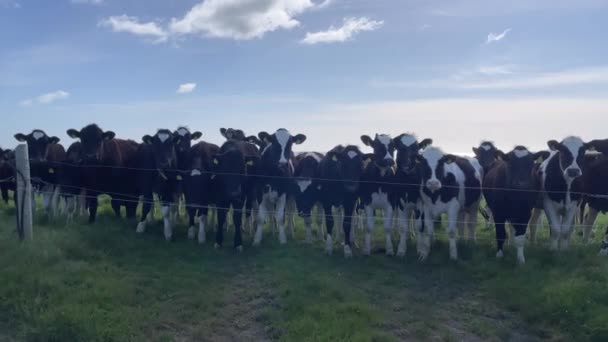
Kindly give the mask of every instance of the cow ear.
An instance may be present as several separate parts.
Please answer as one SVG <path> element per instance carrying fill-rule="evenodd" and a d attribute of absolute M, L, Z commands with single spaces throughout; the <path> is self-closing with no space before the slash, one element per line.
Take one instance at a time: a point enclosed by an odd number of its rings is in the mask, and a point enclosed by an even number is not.
<path fill-rule="evenodd" d="M 550 150 L 554 151 L 558 151 L 561 145 L 560 143 L 555 140 L 551 140 L 547 142 L 547 146 L 548 146 Z"/>
<path fill-rule="evenodd" d="M 433 144 L 433 140 L 429 138 L 427 138 L 423 140 L 418 144 L 421 149 L 425 149 L 427 147 Z"/>
<path fill-rule="evenodd" d="M 151 145 L 152 143 L 152 138 L 153 140 L 152 136 L 148 135 L 146 135 L 142 137 L 142 142 L 143 140 L 144 144 Z"/>
<path fill-rule="evenodd" d="M 535 161 L 540 159 L 543 161 L 547 159 L 550 155 L 550 152 L 548 151 L 541 151 L 536 153 L 535 154 L 534 152 L 533 157 Z"/>
<path fill-rule="evenodd" d="M 450 154 L 445 154 L 442 159 L 447 163 L 451 163 L 455 162 L 458 157 L 454 155 Z"/>
<path fill-rule="evenodd" d="M 263 145 L 262 141 L 255 136 L 252 135 L 252 136 L 247 137 L 246 140 L 247 142 L 261 147 Z"/>
<path fill-rule="evenodd" d="M 227 139 L 230 139 L 226 136 L 227 130 L 226 128 L 225 128 L 220 128 L 220 131 L 221 135 Z"/>
<path fill-rule="evenodd" d="M 301 144 L 306 141 L 307 138 L 306 135 L 302 134 L 298 134 L 294 137 L 293 142 L 296 144 Z"/>
<path fill-rule="evenodd" d="M 258 134 L 259 139 L 264 142 L 264 143 L 269 144 L 271 143 L 270 138 L 270 134 L 266 133 L 268 132 L 263 131 Z"/>
<path fill-rule="evenodd" d="M 501 150 L 496 150 L 496 152 L 495 152 L 497 157 L 504 161 L 508 161 L 509 159 L 509 158 L 508 154 L 506 154 Z"/>
<path fill-rule="evenodd" d="M 102 136 L 105 141 L 108 141 L 114 139 L 115 135 L 116 134 L 112 131 L 105 131 Z"/>
<path fill-rule="evenodd" d="M 362 159 L 363 159 L 364 162 L 369 162 L 373 160 L 374 154 L 372 153 L 367 153 L 369 154 L 364 154 Z"/>
<path fill-rule="evenodd" d="M 199 131 L 197 131 L 191 134 L 191 140 L 195 141 L 196 140 L 200 139 L 201 138 L 203 134 Z"/>
<path fill-rule="evenodd" d="M 15 139 L 20 142 L 26 142 L 27 140 L 27 136 L 21 133 L 19 133 L 14 135 Z"/>
<path fill-rule="evenodd" d="M 371 146 L 373 141 L 368 135 L 363 135 L 361 136 L 361 140 L 365 146 Z"/>
<path fill-rule="evenodd" d="M 55 136 L 54 136 L 50 138 L 49 139 L 49 143 L 52 144 L 56 144 L 60 142 L 60 138 L 59 138 Z"/>
<path fill-rule="evenodd" d="M 66 133 L 67 133 L 68 136 L 74 139 L 79 139 L 80 137 L 80 132 L 74 129 L 68 129 Z"/>
<path fill-rule="evenodd" d="M 472 150 L 474 152 L 475 156 L 479 156 L 479 148 L 473 147 Z"/>

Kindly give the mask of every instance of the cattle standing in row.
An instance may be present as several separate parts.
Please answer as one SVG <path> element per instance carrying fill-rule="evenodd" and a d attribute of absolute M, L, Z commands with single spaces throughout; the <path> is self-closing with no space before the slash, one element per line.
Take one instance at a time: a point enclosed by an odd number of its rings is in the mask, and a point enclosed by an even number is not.
<path fill-rule="evenodd" d="M 280 129 L 271 135 L 265 132 L 258 133 L 260 140 L 267 144 L 266 148 L 262 151 L 259 173 L 260 176 L 257 182 L 257 198 L 259 205 L 257 227 L 254 239 L 254 245 L 259 245 L 262 240 L 262 233 L 265 222 L 269 213 L 274 213 L 279 229 L 279 240 L 282 245 L 287 242 L 285 233 L 284 220 L 288 193 L 290 189 L 294 170 L 292 160 L 293 156 L 292 149 L 292 144 L 301 144 L 306 140 L 306 136 L 302 134 L 298 134 L 294 136 L 286 129 Z"/>
<path fill-rule="evenodd" d="M 142 234 L 145 230 L 147 217 L 154 202 L 153 193 L 157 194 L 161 203 L 161 211 L 163 219 L 164 229 L 164 235 L 167 241 L 171 240 L 173 233 L 173 218 L 171 214 L 171 209 L 175 210 L 180 196 L 180 185 L 182 177 L 177 168 L 177 157 L 176 146 L 177 138 L 169 129 L 161 129 L 153 136 L 147 135 L 142 138 L 143 144 L 138 147 L 136 167 L 138 170 L 136 180 L 138 184 L 139 193 L 143 195 L 143 201 L 141 217 L 137 227 L 137 232 Z"/>
<path fill-rule="evenodd" d="M 30 163 L 30 173 L 32 181 L 32 185 L 35 190 L 42 193 L 44 209 L 51 218 L 55 215 L 59 198 L 60 186 L 58 182 L 58 173 L 61 166 L 61 162 L 65 160 L 66 154 L 64 147 L 59 144 L 60 139 L 57 137 L 50 137 L 42 130 L 36 129 L 27 135 L 20 133 L 14 135 L 16 140 L 23 143 L 27 143 Z"/>
<path fill-rule="evenodd" d="M 10 163 L 14 163 L 14 152 L 8 149 L 4 150 L 0 147 L 0 191 L 2 199 L 7 204 L 9 200 L 9 190 L 15 191 L 14 170 Z"/>
<path fill-rule="evenodd" d="M 545 151 L 532 154 L 524 146 L 518 146 L 506 155 L 499 150 L 500 159 L 495 161 L 485 176 L 483 182 L 484 187 L 483 192 L 487 203 L 493 214 L 496 231 L 497 251 L 497 257 L 502 258 L 504 254 L 503 249 L 506 238 L 505 224 L 508 220 L 515 230 L 513 241 L 517 250 L 517 259 L 520 264 L 525 263 L 524 248 L 526 230 L 532 211 L 540 190 L 540 185 L 535 176 L 535 162 L 540 158 L 547 158 L 550 153 Z"/>
<path fill-rule="evenodd" d="M 397 256 L 405 256 L 407 249 L 407 239 L 410 233 L 410 221 L 414 215 L 417 224 L 420 224 L 420 211 L 421 207 L 420 186 L 422 179 L 421 171 L 418 165 L 418 158 L 420 151 L 431 145 L 432 139 L 425 139 L 419 142 L 416 136 L 412 134 L 402 134 L 394 139 L 393 142 L 397 152 L 396 169 L 393 188 L 396 195 L 397 201 L 396 208 L 398 212 L 397 220 L 400 233 L 400 239 Z"/>
<path fill-rule="evenodd" d="M 312 210 L 320 201 L 321 187 L 320 164 L 324 155 L 316 152 L 299 153 L 295 158 L 293 191 L 292 191 L 299 216 L 303 217 L 305 225 L 305 240 L 308 244 L 312 242 Z M 319 234 L 321 234 L 322 226 L 318 225 Z M 321 210 L 320 205 L 317 210 Z"/>
<path fill-rule="evenodd" d="M 339 145 L 330 150 L 320 162 L 320 200 L 322 204 L 326 220 L 326 253 L 331 254 L 333 250 L 333 245 L 332 236 L 334 224 L 332 209 L 342 209 L 345 215 L 345 219 L 342 227 L 337 227 L 338 229 L 342 228 L 344 233 L 344 255 L 348 258 L 352 257 L 352 229 L 356 219 L 355 212 L 357 202 L 359 198 L 360 180 L 364 170 L 371 159 L 371 155 L 366 155 L 361 152 L 357 146 L 351 145 L 345 146 Z"/>
<path fill-rule="evenodd" d="M 395 197 L 394 188 L 392 183 L 394 176 L 394 162 L 395 145 L 392 139 L 389 135 L 381 134 L 376 134 L 374 139 L 366 135 L 361 136 L 361 141 L 367 146 L 371 147 L 373 150 L 372 162 L 368 164 L 361 178 L 361 182 L 359 194 L 361 202 L 365 209 L 366 218 L 367 222 L 365 236 L 365 241 L 363 253 L 367 255 L 371 254 L 371 237 L 375 224 L 375 210 L 380 209 L 383 213 L 383 222 L 385 237 L 386 255 L 394 255 L 394 250 L 392 240 L 392 231 L 393 209 L 395 206 Z"/>
<path fill-rule="evenodd" d="M 83 128 L 79 131 L 75 129 L 70 129 L 66 132 L 71 138 L 80 140 L 83 155 L 82 172 L 83 185 L 87 193 L 87 205 L 89 212 L 89 222 L 93 223 L 96 218 L 98 206 L 98 195 L 107 194 L 112 197 L 111 205 L 117 217 L 120 217 L 121 206 L 125 205 L 127 218 L 135 218 L 138 201 L 135 162 L 139 144 L 131 140 L 115 139 L 115 133 L 111 131 L 103 131 L 94 123 Z"/>
<path fill-rule="evenodd" d="M 458 224 L 466 224 L 470 232 L 474 231 L 477 223 L 477 215 L 481 194 L 481 170 L 476 168 L 468 159 L 450 155 L 446 155 L 438 148 L 432 146 L 425 149 L 419 157 L 422 176 L 421 194 L 423 205 L 424 222 L 422 234 L 418 237 L 417 249 L 421 260 L 425 260 L 429 255 L 434 227 L 434 219 L 447 212 L 448 220 L 447 231 L 450 250 L 450 259 L 458 259 L 456 239 L 456 229 Z"/>
<path fill-rule="evenodd" d="M 257 147 L 254 145 L 246 142 L 234 140 L 230 140 L 223 144 L 218 153 L 213 157 L 212 168 L 214 176 L 212 183 L 212 188 L 214 192 L 214 202 L 217 206 L 218 216 L 218 225 L 216 235 L 216 247 L 220 247 L 223 245 L 225 224 L 227 214 L 232 208 L 234 227 L 235 225 L 234 248 L 240 252 L 243 250 L 242 233 L 243 209 L 246 208 L 247 214 L 250 214 L 250 204 L 245 202 L 252 201 L 255 197 L 254 181 L 260 159 Z"/>

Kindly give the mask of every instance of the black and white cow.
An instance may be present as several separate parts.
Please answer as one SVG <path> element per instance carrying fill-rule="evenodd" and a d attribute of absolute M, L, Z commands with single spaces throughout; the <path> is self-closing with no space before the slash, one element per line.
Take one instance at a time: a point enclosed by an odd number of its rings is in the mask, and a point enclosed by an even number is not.
<path fill-rule="evenodd" d="M 478 147 L 473 147 L 472 149 L 474 153 L 476 159 L 479 163 L 483 169 L 482 179 L 489 171 L 493 164 L 498 158 L 498 150 L 492 141 L 482 141 Z M 492 223 L 492 214 L 490 210 L 486 207 L 487 208 L 480 208 L 480 212 L 485 222 L 485 225 L 488 230 Z"/>
<path fill-rule="evenodd" d="M 588 143 L 598 151 L 591 154 L 590 152 L 585 155 L 585 162 L 583 178 L 583 182 L 585 198 L 583 199 L 589 208 L 588 212 L 581 221 L 583 228 L 583 242 L 588 243 L 590 239 L 593 226 L 599 213 L 604 213 L 608 212 L 608 182 L 606 178 L 608 174 L 608 164 L 607 151 L 602 152 L 601 147 L 602 141 L 595 140 Z M 581 204 L 581 214 L 584 213 L 585 206 Z"/>
<path fill-rule="evenodd" d="M 424 221 L 423 230 L 418 238 L 417 247 L 420 259 L 424 260 L 429 256 L 434 226 L 434 219 L 447 212 L 448 225 L 447 229 L 450 251 L 450 259 L 458 259 L 456 236 L 456 229 L 458 225 L 467 225 L 469 232 L 474 232 L 477 222 L 477 216 L 481 195 L 481 168 L 478 163 L 472 163 L 469 159 L 444 154 L 441 149 L 432 146 L 425 149 L 419 157 L 422 175 L 421 198 L 422 196 Z"/>
<path fill-rule="evenodd" d="M 144 233 L 146 228 L 146 222 L 154 201 L 153 193 L 155 193 L 159 196 L 164 227 L 164 235 L 167 241 L 171 241 L 173 234 L 173 223 L 174 215 L 171 211 L 175 211 L 180 195 L 180 184 L 183 177 L 177 167 L 177 149 L 178 137 L 171 131 L 167 129 L 160 129 L 153 136 L 145 135 L 142 139 L 143 143 L 139 147 L 136 166 L 138 170 L 137 179 L 139 193 L 142 195 L 142 211 L 140 220 L 137 226 L 137 233 Z"/>
<path fill-rule="evenodd" d="M 56 136 L 50 137 L 42 130 L 36 129 L 27 135 L 20 133 L 14 135 L 16 140 L 23 143 L 27 143 L 30 162 L 30 172 L 32 180 L 32 185 L 35 190 L 42 193 L 43 205 L 47 214 L 51 217 L 55 216 L 59 197 L 60 187 L 58 181 L 58 173 L 61 166 L 61 162 L 65 159 L 66 153 L 64 147 L 59 143 L 60 139 Z"/>
<path fill-rule="evenodd" d="M 5 149 L 0 148 L 0 191 L 2 199 L 7 204 L 9 200 L 9 190 L 14 191 L 15 189 L 15 181 L 14 177 L 15 173 L 13 168 L 10 164 L 14 164 L 14 152 L 9 149 L 3 150 Z"/>
<path fill-rule="evenodd" d="M 302 134 L 292 135 L 288 130 L 281 128 L 271 135 L 265 132 L 259 133 L 258 138 L 267 145 L 262 152 L 259 173 L 259 177 L 256 185 L 257 189 L 257 200 L 259 204 L 257 227 L 254 239 L 254 245 L 259 245 L 262 240 L 263 227 L 269 213 L 274 213 L 278 226 L 280 243 L 284 245 L 287 241 L 285 233 L 285 210 L 289 193 L 292 183 L 294 170 L 292 161 L 293 157 L 292 148 L 293 144 L 301 144 L 306 140 L 306 136 Z"/>
<path fill-rule="evenodd" d="M 573 136 L 569 136 L 560 142 L 553 140 L 549 141 L 548 145 L 551 150 L 551 154 L 541 165 L 539 175 L 543 193 L 543 206 L 551 228 L 550 247 L 553 250 L 568 248 L 576 214 L 582 197 L 583 187 L 583 164 L 585 152 L 589 147 L 581 138 Z"/>
<path fill-rule="evenodd" d="M 253 187 L 260 158 L 258 150 L 256 146 L 246 142 L 234 140 L 229 140 L 223 144 L 218 153 L 213 158 L 212 165 L 212 171 L 215 176 L 212 182 L 212 188 L 214 191 L 214 202 L 217 206 L 218 216 L 218 227 L 216 233 L 216 240 L 215 245 L 217 249 L 223 245 L 224 235 L 224 228 L 226 221 L 227 214 L 232 208 L 234 227 L 235 225 L 234 246 L 240 253 L 243 249 L 242 234 L 243 210 L 248 207 L 246 202 L 254 200 L 255 196 L 255 188 Z M 246 210 L 246 214 L 250 214 L 250 210 Z"/>
<path fill-rule="evenodd" d="M 334 218 L 332 213 L 332 209 L 342 209 L 344 213 L 345 219 L 343 223 L 343 227 L 337 227 L 338 229 L 342 228 L 344 232 L 344 254 L 346 258 L 352 257 L 352 231 L 356 218 L 355 213 L 357 203 L 359 199 L 360 180 L 367 165 L 371 160 L 372 155 L 363 154 L 357 146 L 351 145 L 345 146 L 339 145 L 330 150 L 320 162 L 320 200 L 324 209 L 327 230 L 326 239 L 326 253 L 331 254 L 333 250 L 333 245 L 332 236 L 334 224 Z"/>
<path fill-rule="evenodd" d="M 90 124 L 80 130 L 72 129 L 67 130 L 67 135 L 74 139 L 80 139 L 83 159 L 82 168 L 83 185 L 87 192 L 87 207 L 89 211 L 89 222 L 93 223 L 96 218 L 98 206 L 98 195 L 107 194 L 112 197 L 111 205 L 117 217 L 120 217 L 121 206 L 126 206 L 126 218 L 135 218 L 136 213 L 138 193 L 137 188 L 135 164 L 139 144 L 131 140 L 115 139 L 115 133 L 111 131 L 104 131 L 95 124 Z"/>
<path fill-rule="evenodd" d="M 523 146 L 517 146 L 507 154 L 497 151 L 500 156 L 500 160 L 496 160 L 485 176 L 483 182 L 484 187 L 483 192 L 488 205 L 493 213 L 496 230 L 497 250 L 497 257 L 502 258 L 504 254 L 503 249 L 506 238 L 505 222 L 510 222 L 515 231 L 513 240 L 517 251 L 517 259 L 520 264 L 525 263 L 524 248 L 526 229 L 540 190 L 540 184 L 535 176 L 535 163 L 539 158 L 546 159 L 549 155 L 548 151 L 533 153 Z"/>
<path fill-rule="evenodd" d="M 421 210 L 420 186 L 422 182 L 422 176 L 420 168 L 418 166 L 418 157 L 421 150 L 424 149 L 432 144 L 432 139 L 425 139 L 419 142 L 417 137 L 412 134 L 401 134 L 392 140 L 397 151 L 396 170 L 393 189 L 397 200 L 396 209 L 398 214 L 397 219 L 400 235 L 400 239 L 397 256 L 405 256 L 407 249 L 407 239 L 410 232 L 410 220 L 415 217 L 417 224 L 421 224 L 420 218 Z"/>
<path fill-rule="evenodd" d="M 312 243 L 312 212 L 314 207 L 317 206 L 317 210 L 321 210 L 321 207 L 316 205 L 320 202 L 321 181 L 320 180 L 320 163 L 324 156 L 323 154 L 314 152 L 307 152 L 296 155 L 294 162 L 294 180 L 292 193 L 295 198 L 295 202 L 299 215 L 304 218 L 306 234 L 305 239 L 307 243 Z M 321 234 L 322 225 L 318 225 L 318 230 Z"/>
<path fill-rule="evenodd" d="M 389 135 L 383 134 L 376 134 L 374 139 L 366 135 L 361 136 L 361 141 L 367 146 L 371 147 L 373 150 L 372 162 L 367 165 L 361 177 L 359 196 L 362 204 L 365 209 L 366 219 L 366 224 L 365 239 L 363 251 L 365 255 L 371 254 L 371 242 L 372 234 L 375 224 L 375 210 L 382 209 L 386 249 L 386 255 L 394 255 L 394 250 L 392 241 L 393 215 L 393 211 L 396 205 L 396 198 L 394 190 L 394 178 L 395 172 L 394 168 L 395 164 L 394 155 L 396 147 L 394 141 Z"/>

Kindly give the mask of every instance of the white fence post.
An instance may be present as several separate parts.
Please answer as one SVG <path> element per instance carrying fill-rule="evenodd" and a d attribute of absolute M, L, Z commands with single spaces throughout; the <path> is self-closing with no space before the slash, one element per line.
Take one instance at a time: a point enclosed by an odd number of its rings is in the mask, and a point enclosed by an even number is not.
<path fill-rule="evenodd" d="M 32 196 L 32 188 L 30 176 L 30 169 L 28 149 L 26 144 L 19 144 L 15 150 L 16 168 L 17 170 L 15 176 L 17 183 L 16 193 L 18 202 L 17 209 L 17 213 L 18 221 L 22 229 L 19 233 L 21 240 L 32 240 L 33 238 Z"/>

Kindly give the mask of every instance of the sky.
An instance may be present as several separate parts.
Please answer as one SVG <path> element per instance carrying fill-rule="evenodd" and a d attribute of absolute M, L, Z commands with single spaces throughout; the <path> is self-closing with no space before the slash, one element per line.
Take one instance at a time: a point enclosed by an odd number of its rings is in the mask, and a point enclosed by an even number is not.
<path fill-rule="evenodd" d="M 0 147 L 7 148 L 17 146 L 13 135 L 39 129 L 59 137 L 66 147 L 73 141 L 64 132 L 93 122 L 121 137 L 141 141 L 141 137 L 162 128 L 174 129 L 181 125 L 203 132 L 204 140 L 221 144 L 220 127 L 242 128 L 248 135 L 285 127 L 294 134 L 305 133 L 309 139 L 296 150 L 325 152 L 338 144 L 361 144 L 360 135 L 416 133 L 419 138 L 433 138 L 434 144 L 451 153 L 467 153 L 482 140 L 492 140 L 505 151 L 520 143 L 533 150 L 546 149 L 546 141 L 576 134 L 586 140 L 608 137 L 608 46 L 605 42 L 608 29 L 608 0 L 303 0 L 0 0 Z"/>

